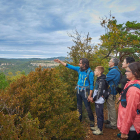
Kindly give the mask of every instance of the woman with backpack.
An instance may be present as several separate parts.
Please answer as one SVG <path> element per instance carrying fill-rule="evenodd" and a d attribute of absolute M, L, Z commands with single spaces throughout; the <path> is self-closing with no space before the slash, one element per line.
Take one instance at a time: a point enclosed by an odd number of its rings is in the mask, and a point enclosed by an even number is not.
<path fill-rule="evenodd" d="M 135 62 L 130 64 L 129 65 L 126 69 L 125 75 L 126 73 L 126 78 L 130 80 L 130 81 L 127 82 L 124 88 L 124 89 L 121 94 L 120 101 L 121 101 L 119 105 L 118 112 L 118 117 L 117 126 L 121 133 L 121 138 L 124 138 L 128 140 L 139 140 L 140 126 L 140 64 L 139 62 Z"/>

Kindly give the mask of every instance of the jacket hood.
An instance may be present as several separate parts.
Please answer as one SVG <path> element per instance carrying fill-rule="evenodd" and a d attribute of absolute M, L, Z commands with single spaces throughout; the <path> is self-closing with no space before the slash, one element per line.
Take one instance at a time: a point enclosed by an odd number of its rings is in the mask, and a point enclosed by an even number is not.
<path fill-rule="evenodd" d="M 99 77 L 97 77 L 97 81 L 100 79 L 106 79 L 106 75 L 103 74 Z"/>
<path fill-rule="evenodd" d="M 98 76 L 95 84 L 95 89 L 97 90 L 99 86 L 99 81 L 102 79 L 106 80 L 104 79 L 106 79 L 106 75 L 102 74 L 99 78 Z"/>

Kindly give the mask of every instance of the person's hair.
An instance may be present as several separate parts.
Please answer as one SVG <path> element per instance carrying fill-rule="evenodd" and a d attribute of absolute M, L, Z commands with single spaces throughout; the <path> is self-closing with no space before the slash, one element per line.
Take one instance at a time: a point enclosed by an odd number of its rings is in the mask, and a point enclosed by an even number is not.
<path fill-rule="evenodd" d="M 114 62 L 114 66 L 117 66 L 119 62 L 119 59 L 118 59 L 114 57 L 112 59 L 111 57 L 113 64 Z"/>
<path fill-rule="evenodd" d="M 126 57 L 125 60 L 126 58 L 126 63 L 130 63 L 135 62 L 135 59 L 132 57 Z"/>
<path fill-rule="evenodd" d="M 82 60 L 82 64 L 84 65 L 85 63 L 85 69 L 88 69 L 89 67 L 89 60 L 86 58 L 82 58 L 78 61 Z"/>
<path fill-rule="evenodd" d="M 94 69 L 98 69 L 101 73 L 101 75 L 104 71 L 104 67 L 102 66 L 98 66 Z"/>
<path fill-rule="evenodd" d="M 134 75 L 137 80 L 140 80 L 140 62 L 132 62 L 134 63 L 130 63 L 128 66 L 130 70 L 131 70 L 133 75 Z"/>

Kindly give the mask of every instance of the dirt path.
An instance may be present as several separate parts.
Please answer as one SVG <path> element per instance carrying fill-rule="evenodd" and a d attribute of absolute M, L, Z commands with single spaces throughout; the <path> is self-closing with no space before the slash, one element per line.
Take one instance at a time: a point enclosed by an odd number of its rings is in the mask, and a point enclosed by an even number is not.
<path fill-rule="evenodd" d="M 88 124 L 87 127 L 87 132 L 85 140 L 119 140 L 121 139 L 117 137 L 117 135 L 119 132 L 119 130 L 117 129 L 114 130 L 112 129 L 105 128 L 105 124 L 104 123 L 103 130 L 103 135 L 93 135 L 92 131 L 89 126 Z M 108 108 L 104 107 L 104 119 L 106 120 L 108 115 L 106 114 L 108 114 L 107 109 Z M 95 125 L 97 122 L 97 118 L 94 112 L 95 120 Z M 117 112 L 118 109 L 118 105 L 117 102 L 115 106 Z"/>
<path fill-rule="evenodd" d="M 88 128 L 88 130 L 85 140 L 119 140 L 121 139 L 117 137 L 117 135 L 119 132 L 119 130 L 118 129 L 114 130 L 112 129 L 108 129 L 104 127 L 103 128 L 103 135 L 93 135 L 92 130 L 89 129 L 91 128 L 87 126 Z"/>

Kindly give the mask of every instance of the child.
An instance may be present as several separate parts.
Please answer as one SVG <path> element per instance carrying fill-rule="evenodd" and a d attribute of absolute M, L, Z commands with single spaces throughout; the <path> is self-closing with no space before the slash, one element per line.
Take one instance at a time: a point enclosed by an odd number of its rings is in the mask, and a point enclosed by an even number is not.
<path fill-rule="evenodd" d="M 94 73 L 97 78 L 95 85 L 94 93 L 93 94 L 93 99 L 91 96 L 90 100 L 91 102 L 95 101 L 95 107 L 97 118 L 97 126 L 93 127 L 91 127 L 91 130 L 93 130 L 93 134 L 98 135 L 104 134 L 103 133 L 103 131 L 102 131 L 104 119 L 103 110 L 104 103 L 105 101 L 103 97 L 104 89 L 106 77 L 103 73 L 104 72 L 104 68 L 101 66 L 97 66 L 95 69 Z"/>

